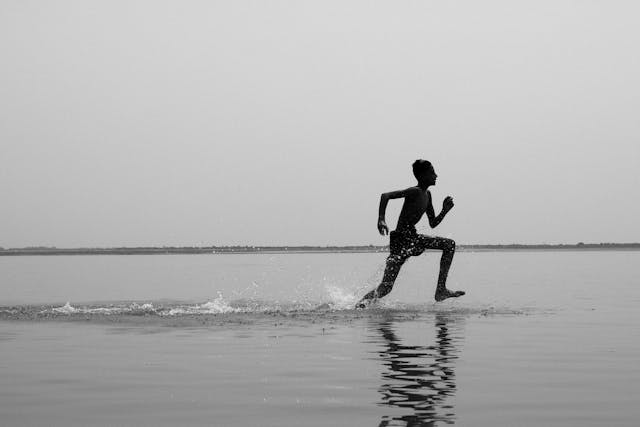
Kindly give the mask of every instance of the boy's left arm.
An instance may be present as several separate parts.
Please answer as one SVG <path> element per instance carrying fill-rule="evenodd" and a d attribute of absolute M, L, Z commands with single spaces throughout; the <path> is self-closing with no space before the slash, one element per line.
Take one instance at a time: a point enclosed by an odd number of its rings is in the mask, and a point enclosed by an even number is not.
<path fill-rule="evenodd" d="M 444 199 L 443 203 L 443 207 L 440 213 L 436 216 L 433 208 L 431 195 L 429 191 L 427 191 L 427 201 L 426 212 L 430 226 L 433 228 L 437 227 L 448 212 L 452 209 L 454 205 L 452 197 L 448 196 Z"/>

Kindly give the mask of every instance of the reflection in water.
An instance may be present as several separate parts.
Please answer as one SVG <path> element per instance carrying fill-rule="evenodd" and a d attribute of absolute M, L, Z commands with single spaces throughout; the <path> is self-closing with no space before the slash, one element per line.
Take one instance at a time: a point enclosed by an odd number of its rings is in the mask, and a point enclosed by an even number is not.
<path fill-rule="evenodd" d="M 382 395 L 382 404 L 410 410 L 409 414 L 401 416 L 383 417 L 380 426 L 434 426 L 441 423 L 453 425 L 455 418 L 452 405 L 447 404 L 447 399 L 455 394 L 456 386 L 453 365 L 459 351 L 456 347 L 460 338 L 457 334 L 458 330 L 454 330 L 451 337 L 449 329 L 455 325 L 454 319 L 438 313 L 435 318 L 436 336 L 435 344 L 430 346 L 406 345 L 395 335 L 393 320 L 386 320 L 376 325 L 377 331 L 382 335 L 384 347 L 380 350 L 379 355 L 387 369 L 382 375 L 383 383 L 379 390 Z"/>

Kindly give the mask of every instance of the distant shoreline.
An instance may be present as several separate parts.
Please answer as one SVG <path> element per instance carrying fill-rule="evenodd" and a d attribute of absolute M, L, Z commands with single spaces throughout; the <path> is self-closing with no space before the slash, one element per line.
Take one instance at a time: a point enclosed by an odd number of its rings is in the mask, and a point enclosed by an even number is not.
<path fill-rule="evenodd" d="M 388 252 L 388 246 L 381 246 L 368 245 L 364 246 L 219 246 L 197 247 L 126 247 L 104 248 L 71 248 L 35 247 L 0 249 L 0 256 L 64 255 L 152 255 L 175 254 L 251 254 L 262 253 L 266 254 L 307 253 L 367 253 Z M 577 244 L 505 244 L 483 245 L 458 245 L 458 250 L 465 252 L 504 251 L 560 251 L 629 250 L 640 250 L 640 243 L 579 243 Z"/>

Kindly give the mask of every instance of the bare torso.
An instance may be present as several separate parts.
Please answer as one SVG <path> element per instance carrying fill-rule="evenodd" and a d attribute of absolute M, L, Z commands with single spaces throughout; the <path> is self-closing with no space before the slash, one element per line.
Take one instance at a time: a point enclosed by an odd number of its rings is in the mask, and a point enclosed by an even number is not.
<path fill-rule="evenodd" d="M 404 198 L 404 202 L 399 217 L 396 229 L 401 230 L 414 228 L 426 211 L 431 197 L 429 192 L 423 190 L 418 187 L 413 187 L 412 191 Z"/>

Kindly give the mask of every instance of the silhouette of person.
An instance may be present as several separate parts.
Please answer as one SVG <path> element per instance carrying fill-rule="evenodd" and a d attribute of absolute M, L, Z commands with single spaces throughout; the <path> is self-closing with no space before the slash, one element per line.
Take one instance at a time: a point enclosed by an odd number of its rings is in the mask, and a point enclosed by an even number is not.
<path fill-rule="evenodd" d="M 454 340 L 449 335 L 448 323 L 452 320 L 443 314 L 436 314 L 435 323 L 437 336 L 435 345 L 430 346 L 406 345 L 395 335 L 393 322 L 389 321 L 382 322 L 377 329 L 385 340 L 385 346 L 380 352 L 380 356 L 388 370 L 381 375 L 384 381 L 379 390 L 382 396 L 382 404 L 412 410 L 410 414 L 392 418 L 386 416 L 380 421 L 379 427 L 397 425 L 397 421 L 401 421 L 407 426 L 434 426 L 438 423 L 454 424 L 453 406 L 447 404 L 446 400 L 455 394 L 456 388 L 453 362 L 458 358 Z"/>
<path fill-rule="evenodd" d="M 439 273 L 435 295 L 435 301 L 441 301 L 451 297 L 458 297 L 464 295 L 465 291 L 451 291 L 446 288 L 446 281 L 455 251 L 455 240 L 436 236 L 429 236 L 417 233 L 415 226 L 425 213 L 432 228 L 436 227 L 454 206 L 453 199 L 449 196 L 444 199 L 441 212 L 436 216 L 433 208 L 431 195 L 428 188 L 436 183 L 437 175 L 431 163 L 426 160 L 418 159 L 412 165 L 414 175 L 419 185 L 402 190 L 382 193 L 379 206 L 378 230 L 382 235 L 389 234 L 390 240 L 390 254 L 387 259 L 385 271 L 381 282 L 379 286 L 365 295 L 357 304 L 356 308 L 364 308 L 373 300 L 387 295 L 392 289 L 398 274 L 402 266 L 409 257 L 421 255 L 426 249 L 437 249 L 442 250 Z M 399 217 L 396 229 L 390 233 L 385 221 L 385 213 L 389 199 L 403 198 L 404 202 Z"/>

